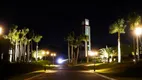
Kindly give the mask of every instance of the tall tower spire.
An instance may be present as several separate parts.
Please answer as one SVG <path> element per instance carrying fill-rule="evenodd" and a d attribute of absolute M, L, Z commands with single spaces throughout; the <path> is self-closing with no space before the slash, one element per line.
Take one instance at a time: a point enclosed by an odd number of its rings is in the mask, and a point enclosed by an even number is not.
<path fill-rule="evenodd" d="M 91 30 L 89 25 L 89 21 L 90 20 L 86 19 L 82 22 L 83 28 L 84 29 L 83 32 L 87 37 L 88 35 L 88 40 L 86 45 L 85 43 L 85 48 L 87 45 L 87 50 L 85 50 L 85 57 L 86 55 L 87 57 L 87 52 L 86 51 L 91 51 Z"/>

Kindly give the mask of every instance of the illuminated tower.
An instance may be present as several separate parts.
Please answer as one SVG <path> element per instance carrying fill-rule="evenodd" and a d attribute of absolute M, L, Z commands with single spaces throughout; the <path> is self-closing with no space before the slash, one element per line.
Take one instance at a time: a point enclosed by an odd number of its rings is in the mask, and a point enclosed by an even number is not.
<path fill-rule="evenodd" d="M 86 19 L 82 22 L 83 28 L 83 34 L 84 34 L 89 37 L 88 38 L 87 44 L 85 44 L 85 48 L 87 45 L 87 48 L 85 50 L 85 56 L 87 56 L 87 51 L 89 51 L 91 50 L 91 30 L 89 25 L 89 21 L 90 20 Z M 89 50 L 87 50 L 87 49 L 88 49 Z"/>

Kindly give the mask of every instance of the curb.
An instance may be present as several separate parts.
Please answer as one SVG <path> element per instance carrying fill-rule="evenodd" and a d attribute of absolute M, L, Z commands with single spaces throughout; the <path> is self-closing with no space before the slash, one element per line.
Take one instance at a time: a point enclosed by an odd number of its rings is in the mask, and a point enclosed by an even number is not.
<path fill-rule="evenodd" d="M 108 77 L 109 76 L 105 76 L 101 74 L 95 72 L 95 74 L 104 78 L 111 80 L 116 80 L 116 79 Z"/>
<path fill-rule="evenodd" d="M 34 78 L 38 77 L 46 73 L 42 73 L 28 78 L 26 79 L 23 80 L 30 80 Z"/>

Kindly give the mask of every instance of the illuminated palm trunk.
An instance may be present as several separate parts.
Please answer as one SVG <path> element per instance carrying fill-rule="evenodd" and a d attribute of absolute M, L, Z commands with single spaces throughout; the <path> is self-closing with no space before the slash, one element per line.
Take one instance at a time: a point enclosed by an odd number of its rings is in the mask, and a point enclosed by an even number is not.
<path fill-rule="evenodd" d="M 19 57 L 19 61 L 21 61 L 21 57 L 23 48 L 22 47 L 22 43 L 20 41 L 20 50 Z"/>
<path fill-rule="evenodd" d="M 24 48 L 23 53 L 24 63 L 26 60 L 26 54 L 27 56 L 26 49 L 26 44 L 24 44 Z"/>
<path fill-rule="evenodd" d="M 120 32 L 118 32 L 118 63 L 121 63 L 121 54 L 120 41 Z"/>
<path fill-rule="evenodd" d="M 87 64 L 89 62 L 89 58 L 88 53 L 87 41 L 85 41 L 85 55 L 87 58 Z"/>
<path fill-rule="evenodd" d="M 18 47 L 17 46 L 18 44 L 16 40 L 15 49 L 15 61 L 17 61 L 17 59 L 18 55 L 17 57 L 18 53 L 17 54 L 18 51 Z"/>
<path fill-rule="evenodd" d="M 38 44 L 37 42 L 36 49 L 36 62 L 38 59 Z"/>
<path fill-rule="evenodd" d="M 30 41 L 27 46 L 27 62 L 29 62 L 30 54 Z"/>
<path fill-rule="evenodd" d="M 77 65 L 79 53 L 79 47 L 78 45 L 77 51 L 76 62 Z"/>
<path fill-rule="evenodd" d="M 68 60 L 70 64 L 70 45 L 68 40 Z"/>

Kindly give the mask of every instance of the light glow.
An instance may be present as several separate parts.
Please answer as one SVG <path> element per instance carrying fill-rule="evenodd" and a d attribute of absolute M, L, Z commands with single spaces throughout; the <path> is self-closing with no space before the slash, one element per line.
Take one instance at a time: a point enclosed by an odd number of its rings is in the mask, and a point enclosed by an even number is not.
<path fill-rule="evenodd" d="M 142 28 L 141 27 L 137 27 L 135 30 L 135 34 L 138 36 L 142 34 Z"/>
<path fill-rule="evenodd" d="M 89 56 L 97 56 L 98 54 L 98 52 L 94 51 L 88 51 Z"/>
<path fill-rule="evenodd" d="M 0 27 L 0 34 L 2 34 L 2 27 Z"/>
<path fill-rule="evenodd" d="M 56 55 L 56 53 L 50 53 L 52 54 L 50 55 L 55 57 Z"/>
<path fill-rule="evenodd" d="M 45 53 L 45 51 L 42 51 L 43 56 Z"/>
<path fill-rule="evenodd" d="M 49 51 L 47 51 L 46 53 L 48 56 L 49 52 Z"/>
<path fill-rule="evenodd" d="M 64 62 L 62 58 L 60 58 L 56 61 L 60 64 L 62 64 Z"/>

